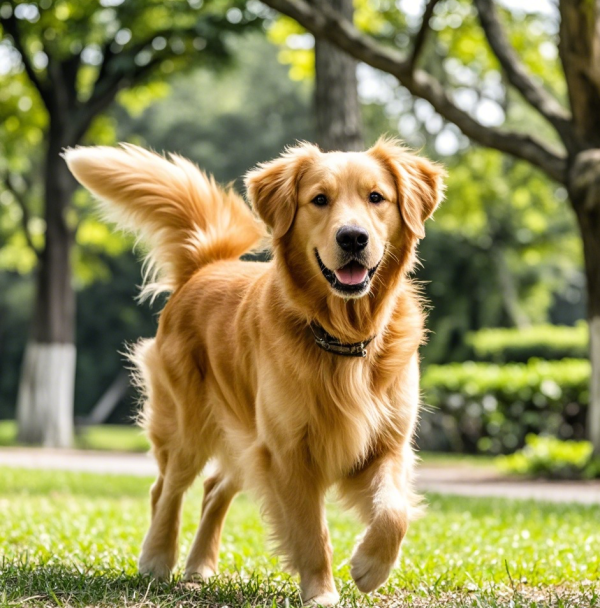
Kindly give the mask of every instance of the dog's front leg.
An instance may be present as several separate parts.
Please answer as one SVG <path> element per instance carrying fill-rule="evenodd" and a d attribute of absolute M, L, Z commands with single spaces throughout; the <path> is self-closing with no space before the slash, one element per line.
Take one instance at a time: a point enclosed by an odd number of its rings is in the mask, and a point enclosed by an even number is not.
<path fill-rule="evenodd" d="M 373 591 L 385 583 L 398 557 L 401 543 L 406 533 L 411 514 L 416 508 L 418 500 L 412 489 L 411 481 L 414 457 L 409 447 L 396 453 L 392 453 L 379 457 L 363 469 L 344 480 L 340 485 L 341 494 L 348 504 L 356 506 L 368 526 L 365 532 L 356 545 L 351 560 L 351 574 L 358 588 L 364 593 Z"/>
<path fill-rule="evenodd" d="M 264 446 L 261 450 L 263 457 L 263 482 L 264 506 L 269 519 L 273 525 L 279 551 L 284 557 L 288 566 L 300 574 L 302 597 L 303 601 L 326 606 L 335 605 L 339 600 L 332 573 L 332 549 L 326 520 L 324 499 L 325 486 L 314 471 L 306 465 L 304 455 L 289 453 L 283 455 L 274 453 Z"/>

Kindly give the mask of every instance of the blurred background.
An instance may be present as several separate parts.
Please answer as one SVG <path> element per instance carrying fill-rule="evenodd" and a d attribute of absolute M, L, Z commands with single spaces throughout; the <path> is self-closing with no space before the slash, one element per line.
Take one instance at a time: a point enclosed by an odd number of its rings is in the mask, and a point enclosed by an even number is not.
<path fill-rule="evenodd" d="M 386 132 L 448 167 L 448 195 L 419 248 L 422 265 L 416 273 L 429 301 L 429 343 L 422 349 L 424 412 L 417 442 L 425 450 L 494 455 L 516 453 L 512 468 L 539 467 L 551 475 L 598 475 L 592 452 L 594 422 L 591 407 L 587 317 L 594 319 L 600 303 L 590 303 L 586 294 L 595 260 L 600 262 L 600 231 L 586 237 L 581 200 L 596 202 L 592 185 L 584 193 L 567 172 L 600 136 L 595 120 L 576 108 L 597 98 L 565 74 L 565 59 L 559 55 L 560 10 L 553 2 L 503 0 L 489 13 L 485 1 L 340 0 L 303 2 L 315 12 L 337 10 L 383 53 L 400 53 L 412 61 L 351 56 L 334 45 L 344 38 L 331 26 L 332 41 L 317 38 L 294 19 L 272 9 L 295 3 L 228 0 L 41 0 L 34 2 L 0 1 L 0 443 L 59 447 L 113 444 L 143 449 L 144 442 L 122 430 L 134 423 L 136 394 L 128 385 L 123 354 L 129 342 L 154 334 L 162 302 L 138 304 L 135 299 L 142 276 L 133 241 L 97 219 L 89 194 L 75 186 L 58 154 L 66 146 L 128 142 L 184 155 L 240 191 L 244 173 L 258 162 L 270 159 L 298 140 L 316 141 L 325 149 L 362 149 Z M 445 98 L 421 83 L 423 73 L 446 92 Z M 353 44 L 353 55 L 364 52 L 359 41 Z"/>

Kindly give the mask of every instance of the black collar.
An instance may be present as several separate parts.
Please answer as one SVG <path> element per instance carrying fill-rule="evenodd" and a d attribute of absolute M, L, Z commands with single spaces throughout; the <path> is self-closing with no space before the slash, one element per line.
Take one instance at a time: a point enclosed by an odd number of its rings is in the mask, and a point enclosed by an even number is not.
<path fill-rule="evenodd" d="M 349 344 L 344 344 L 324 330 L 324 328 L 315 323 L 311 323 L 310 327 L 317 345 L 324 350 L 339 355 L 349 357 L 366 357 L 366 348 L 375 336 L 361 342 Z"/>

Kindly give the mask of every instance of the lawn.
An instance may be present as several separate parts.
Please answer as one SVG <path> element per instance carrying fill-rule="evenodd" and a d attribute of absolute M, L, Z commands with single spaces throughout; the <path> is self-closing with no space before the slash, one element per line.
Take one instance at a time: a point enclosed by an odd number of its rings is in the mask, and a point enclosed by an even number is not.
<path fill-rule="evenodd" d="M 74 447 L 81 449 L 108 451 L 137 452 L 145 452 L 149 450 L 149 445 L 140 428 L 132 425 L 97 425 L 79 429 L 75 436 Z M 15 421 L 11 420 L 0 421 L 0 447 L 14 447 L 19 445 L 17 441 L 17 429 Z"/>
<path fill-rule="evenodd" d="M 75 436 L 74 447 L 80 449 L 102 451 L 133 452 L 145 452 L 149 450 L 149 444 L 141 429 L 134 425 L 118 425 L 102 424 L 79 429 Z M 495 458 L 488 456 L 438 453 L 430 452 L 420 452 L 420 458 L 429 464 L 439 466 L 463 464 L 473 466 L 493 466 Z M 0 447 L 18 447 L 16 422 L 12 420 L 0 421 Z"/>
<path fill-rule="evenodd" d="M 299 605 L 296 580 L 282 573 L 266 547 L 264 530 L 256 504 L 243 494 L 233 504 L 225 529 L 221 563 L 222 574 L 210 584 L 191 586 L 180 581 L 180 568 L 172 584 L 157 584 L 137 575 L 135 561 L 148 521 L 147 493 L 152 480 L 147 478 L 7 469 L 0 469 L 0 548 L 0 606 L 229 606 L 252 606 Z M 355 536 L 361 529 L 352 516 L 330 505 L 329 516 L 336 558 L 335 571 L 344 606 L 402 606 L 537 607 L 600 607 L 600 507 L 473 499 L 430 495 L 428 513 L 410 529 L 399 566 L 388 584 L 372 597 L 361 596 L 350 581 L 348 561 Z M 198 482 L 189 494 L 184 510 L 181 563 L 191 542 L 200 507 L 202 485 Z"/>

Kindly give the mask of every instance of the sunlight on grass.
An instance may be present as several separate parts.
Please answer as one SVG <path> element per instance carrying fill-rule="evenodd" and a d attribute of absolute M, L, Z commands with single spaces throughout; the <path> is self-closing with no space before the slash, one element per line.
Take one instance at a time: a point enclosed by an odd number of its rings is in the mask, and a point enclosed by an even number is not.
<path fill-rule="evenodd" d="M 87 427 L 80 429 L 75 438 L 75 447 L 81 449 L 128 452 L 145 452 L 149 450 L 149 443 L 139 427 L 132 425 L 110 425 L 106 424 Z M 425 464 L 437 466 L 454 466 L 458 465 L 481 466 L 494 466 L 494 457 L 483 455 L 467 455 L 455 453 L 420 452 L 419 456 Z M 11 420 L 0 421 L 0 446 L 7 447 L 13 447 L 18 445 L 16 440 L 17 430 L 15 421 Z"/>
<path fill-rule="evenodd" d="M 95 425 L 78 430 L 74 443 L 74 447 L 81 449 L 107 451 L 132 452 L 146 452 L 149 448 L 149 444 L 140 428 L 132 425 Z M 17 428 L 14 420 L 0 421 L 0 446 L 7 447 L 15 447 L 19 445 L 17 441 Z"/>
<path fill-rule="evenodd" d="M 138 452 L 145 452 L 149 450 L 149 443 L 140 428 L 136 426 L 110 425 L 100 425 L 83 428 L 76 438 L 76 448 L 109 451 Z"/>
<path fill-rule="evenodd" d="M 6 447 L 8 446 L 12 446 L 16 444 L 16 439 L 17 429 L 15 421 L 9 420 L 0 421 L 0 446 Z"/>
<path fill-rule="evenodd" d="M 48 590 L 68 596 L 70 604 L 78 606 L 136 602 L 150 582 L 136 575 L 136 558 L 149 518 L 147 495 L 152 479 L 135 477 L 0 469 L 0 492 L 2 565 L 0 572 L 0 590 L 4 587 L 7 601 L 42 594 L 45 604 L 57 604 Z M 530 502 L 476 499 L 431 495 L 426 516 L 411 526 L 400 563 L 389 583 L 373 598 L 383 598 L 407 592 L 442 597 L 446 594 L 484 592 L 492 585 L 510 587 L 512 581 L 541 585 L 581 584 L 600 581 L 600 508 L 596 506 L 552 505 Z M 241 605 L 247 600 L 252 605 L 271 605 L 272 599 L 290 594 L 297 601 L 295 580 L 280 572 L 277 560 L 267 550 L 266 536 L 256 503 L 243 494 L 233 503 L 223 537 L 220 583 L 195 589 L 176 583 L 154 586 L 153 601 L 170 597 L 174 601 L 212 601 Z M 333 504 L 329 506 L 329 519 L 335 554 L 335 574 L 347 604 L 366 606 L 373 600 L 359 595 L 350 581 L 348 561 L 356 535 L 362 530 L 354 518 Z M 199 481 L 188 494 L 184 509 L 179 574 L 198 521 L 202 491 Z"/>

